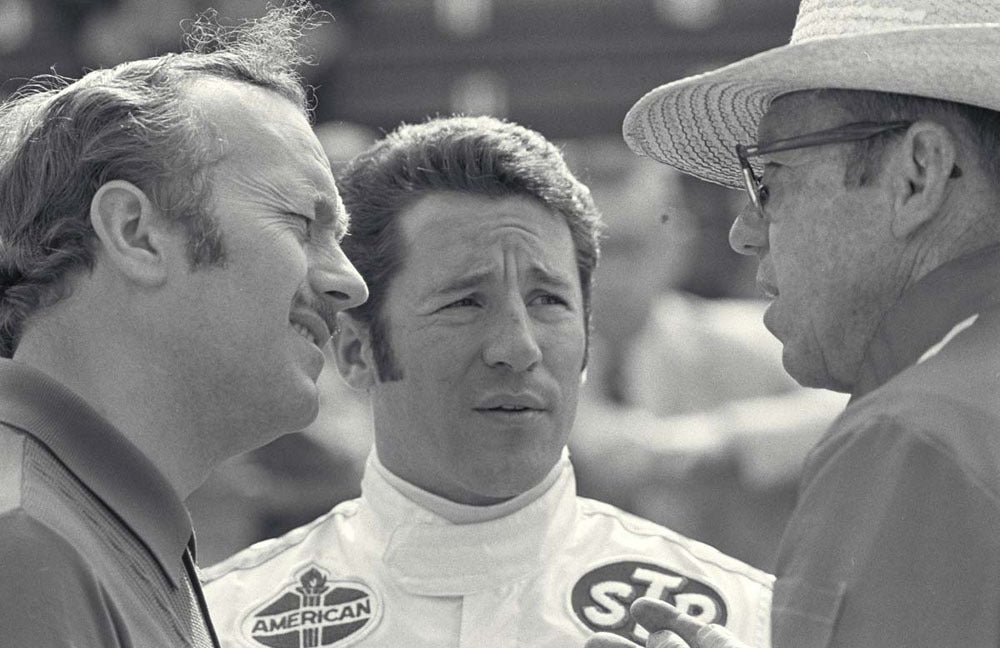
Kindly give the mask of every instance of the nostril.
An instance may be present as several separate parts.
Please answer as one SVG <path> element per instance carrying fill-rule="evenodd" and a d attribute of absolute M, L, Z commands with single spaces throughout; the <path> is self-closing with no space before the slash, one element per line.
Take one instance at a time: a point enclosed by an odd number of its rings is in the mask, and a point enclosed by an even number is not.
<path fill-rule="evenodd" d="M 346 293 L 341 291 L 332 290 L 326 292 L 327 295 L 337 300 L 345 301 L 351 299 L 350 295 Z"/>

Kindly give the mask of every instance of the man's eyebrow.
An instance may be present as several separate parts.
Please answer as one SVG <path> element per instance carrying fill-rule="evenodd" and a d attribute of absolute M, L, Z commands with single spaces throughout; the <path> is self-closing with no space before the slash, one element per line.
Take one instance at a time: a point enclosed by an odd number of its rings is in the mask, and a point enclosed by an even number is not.
<path fill-rule="evenodd" d="M 492 270 L 487 269 L 461 276 L 433 288 L 431 294 L 447 294 L 466 291 L 476 288 L 492 280 L 495 274 Z M 535 283 L 567 291 L 572 291 L 574 286 L 572 281 L 561 275 L 553 273 L 539 266 L 534 266 L 528 270 L 528 279 Z"/>
<path fill-rule="evenodd" d="M 489 280 L 493 273 L 489 270 L 483 270 L 469 274 L 464 275 L 434 288 L 434 293 L 448 293 L 459 292 L 471 289 L 481 285 Z"/>
<path fill-rule="evenodd" d="M 315 201 L 314 209 L 316 221 L 321 224 L 333 228 L 335 236 L 338 240 L 345 236 L 349 228 L 350 219 L 346 211 L 338 201 L 331 201 L 324 198 L 320 198 Z"/>
<path fill-rule="evenodd" d="M 534 266 L 529 269 L 528 275 L 531 280 L 535 282 L 556 287 L 568 291 L 572 291 L 574 286 L 571 280 L 558 273 L 554 273 L 540 266 Z"/>

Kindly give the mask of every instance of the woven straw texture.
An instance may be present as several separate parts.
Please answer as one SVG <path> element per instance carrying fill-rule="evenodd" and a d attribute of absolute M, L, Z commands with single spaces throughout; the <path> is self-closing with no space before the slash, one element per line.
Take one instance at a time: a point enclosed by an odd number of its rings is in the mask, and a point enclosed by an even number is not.
<path fill-rule="evenodd" d="M 1000 110 L 1000 0 L 802 0 L 790 44 L 767 51 L 719 69 L 663 85 L 646 94 L 628 112 L 622 129 L 626 141 L 633 151 L 705 180 L 733 188 L 743 186 L 734 150 L 735 144 L 755 143 L 759 121 L 774 97 L 794 91 L 821 88 L 877 90 L 938 98 Z"/>

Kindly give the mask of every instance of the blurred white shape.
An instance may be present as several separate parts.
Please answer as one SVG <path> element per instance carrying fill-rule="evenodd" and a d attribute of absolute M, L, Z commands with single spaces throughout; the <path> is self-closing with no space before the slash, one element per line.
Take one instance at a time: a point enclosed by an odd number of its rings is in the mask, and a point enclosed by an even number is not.
<path fill-rule="evenodd" d="M 739 399 L 778 394 L 798 389 L 797 385 L 784 371 L 781 363 L 782 345 L 763 325 L 762 318 L 767 302 L 763 300 L 720 299 L 709 300 L 682 293 L 668 293 L 657 296 L 651 306 L 646 324 L 634 340 L 628 352 L 624 372 L 629 402 L 662 416 L 702 411 Z"/>
<path fill-rule="evenodd" d="M 695 30 L 707 29 L 718 23 L 722 14 L 722 0 L 654 0 L 654 7 L 662 19 L 669 24 L 686 29 Z"/>
<path fill-rule="evenodd" d="M 484 33 L 491 27 L 492 18 L 493 0 L 434 0 L 434 12 L 437 23 L 442 30 L 451 35 L 461 37 L 469 37 Z"/>
<path fill-rule="evenodd" d="M 0 53 L 11 53 L 21 48 L 27 44 L 31 37 L 34 20 L 34 13 L 28 0 L 0 0 Z"/>
<path fill-rule="evenodd" d="M 451 91 L 451 109 L 455 112 L 473 115 L 482 115 L 486 114 L 498 117 L 506 116 L 508 109 L 508 93 L 506 85 L 502 77 L 492 72 L 485 70 L 471 72 L 459 78 L 453 85 Z"/>
<path fill-rule="evenodd" d="M 378 132 L 366 126 L 352 122 L 338 121 L 328 121 L 315 125 L 314 131 L 322 146 L 335 172 L 356 156 L 369 147 L 378 139 Z"/>

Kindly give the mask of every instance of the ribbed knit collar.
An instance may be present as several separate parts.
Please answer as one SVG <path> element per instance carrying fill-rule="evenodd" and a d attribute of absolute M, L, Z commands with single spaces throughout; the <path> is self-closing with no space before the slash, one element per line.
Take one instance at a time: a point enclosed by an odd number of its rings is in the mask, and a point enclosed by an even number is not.
<path fill-rule="evenodd" d="M 193 537 L 190 518 L 181 500 L 162 474 L 129 440 L 79 396 L 46 374 L 15 360 L 0 359 L 0 421 L 25 432 L 47 447 L 68 469 L 117 515 L 148 548 L 175 587 L 184 581 L 182 557 Z"/>
<path fill-rule="evenodd" d="M 868 346 L 852 395 L 853 401 L 881 386 L 898 373 L 921 360 L 929 350 L 948 340 L 955 329 L 969 323 L 980 312 L 1000 306 L 1000 246 L 992 246 L 983 250 L 947 263 L 936 269 L 905 291 L 900 300 L 885 316 Z"/>

